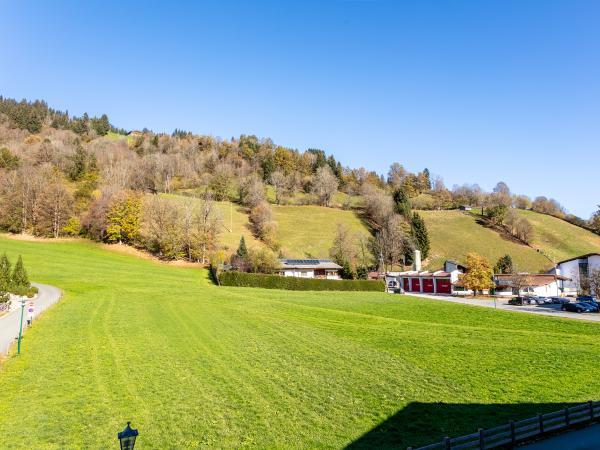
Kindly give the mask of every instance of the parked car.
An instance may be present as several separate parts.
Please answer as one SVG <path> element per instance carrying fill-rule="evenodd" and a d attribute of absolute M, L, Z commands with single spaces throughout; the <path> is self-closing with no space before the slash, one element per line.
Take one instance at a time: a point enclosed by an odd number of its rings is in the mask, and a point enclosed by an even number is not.
<path fill-rule="evenodd" d="M 562 297 L 550 297 L 552 305 L 553 304 L 559 304 L 570 303 L 570 301 L 568 298 Z"/>
<path fill-rule="evenodd" d="M 527 305 L 531 304 L 531 301 L 529 297 L 517 297 L 509 299 L 508 304 L 511 305 L 519 305 L 517 306 Z"/>
<path fill-rule="evenodd" d="M 530 299 L 530 303 L 534 303 L 539 305 L 551 303 L 551 301 L 548 297 L 536 296 L 531 296 Z"/>
<path fill-rule="evenodd" d="M 579 313 L 590 312 L 596 312 L 598 309 L 590 304 L 582 302 L 576 303 L 566 303 L 561 306 L 561 310 L 566 311 Z"/>
<path fill-rule="evenodd" d="M 581 296 L 576 299 L 580 303 L 584 303 L 591 306 L 592 310 L 591 312 L 599 312 L 600 310 L 600 306 L 596 298 L 592 296 Z"/>

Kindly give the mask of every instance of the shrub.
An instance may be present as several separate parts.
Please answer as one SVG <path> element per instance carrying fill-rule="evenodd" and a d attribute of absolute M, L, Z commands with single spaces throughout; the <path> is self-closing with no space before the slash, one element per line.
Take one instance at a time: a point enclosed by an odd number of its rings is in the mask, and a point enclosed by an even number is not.
<path fill-rule="evenodd" d="M 256 287 L 270 289 L 298 290 L 303 291 L 372 291 L 383 292 L 386 284 L 381 280 L 340 280 L 310 279 L 259 274 L 231 271 L 220 273 L 219 278 L 220 285 L 225 286 L 248 287 Z"/>

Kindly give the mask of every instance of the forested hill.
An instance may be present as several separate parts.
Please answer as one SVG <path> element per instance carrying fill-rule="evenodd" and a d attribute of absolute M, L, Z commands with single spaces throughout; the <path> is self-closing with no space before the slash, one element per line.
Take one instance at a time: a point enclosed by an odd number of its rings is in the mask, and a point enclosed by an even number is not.
<path fill-rule="evenodd" d="M 436 215 L 461 218 L 447 222 L 463 231 L 469 227 L 455 208 L 470 204 L 485 214 L 472 223 L 519 248 L 535 249 L 542 234 L 538 231 L 543 220 L 525 211 L 541 213 L 580 232 L 588 236 L 600 231 L 600 214 L 588 221 L 567 214 L 555 200 L 513 194 L 507 184 L 499 182 L 493 192 L 487 193 L 476 185 L 445 187 L 442 177 L 433 177 L 427 169 L 412 174 L 399 163 L 390 161 L 390 169 L 385 176 L 368 170 L 343 166 L 335 157 L 319 149 L 296 150 L 275 144 L 270 139 L 244 135 L 227 140 L 176 130 L 170 135 L 146 130 L 127 132 L 112 125 L 107 115 L 74 117 L 65 112 L 54 110 L 42 101 L 17 101 L 0 97 L 0 229 L 12 233 L 25 233 L 47 237 L 81 236 L 110 243 L 119 242 L 147 250 L 164 259 L 186 259 L 205 262 L 226 260 L 238 249 L 240 238 L 244 236 L 255 269 L 272 267 L 274 257 L 332 256 L 351 271 L 363 273 L 382 257 L 388 266 L 407 260 L 417 247 L 434 263 L 446 256 L 462 257 L 459 251 L 444 249 L 444 220 L 438 220 Z M 564 249 L 555 251 L 548 248 L 548 258 L 564 253 Z"/>

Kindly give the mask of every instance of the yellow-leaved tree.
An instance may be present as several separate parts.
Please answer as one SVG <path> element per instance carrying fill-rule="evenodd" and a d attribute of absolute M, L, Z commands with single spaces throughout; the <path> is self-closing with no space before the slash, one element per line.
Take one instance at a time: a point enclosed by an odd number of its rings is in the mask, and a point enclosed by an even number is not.
<path fill-rule="evenodd" d="M 466 289 L 473 291 L 474 295 L 481 291 L 494 288 L 493 275 L 493 270 L 488 260 L 484 257 L 476 253 L 469 253 L 466 260 L 466 264 L 468 268 L 467 272 L 463 275 L 462 280 Z"/>

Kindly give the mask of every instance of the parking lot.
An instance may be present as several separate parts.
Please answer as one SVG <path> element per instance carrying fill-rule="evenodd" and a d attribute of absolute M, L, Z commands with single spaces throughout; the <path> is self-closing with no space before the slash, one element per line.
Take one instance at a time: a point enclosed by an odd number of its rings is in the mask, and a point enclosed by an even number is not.
<path fill-rule="evenodd" d="M 508 304 L 508 299 L 496 299 L 496 302 L 492 299 L 478 299 L 435 295 L 419 294 L 411 293 L 408 295 L 412 296 L 445 301 L 476 306 L 500 309 L 510 311 L 525 313 L 542 315 L 563 318 L 569 318 L 596 322 L 600 322 L 600 313 L 578 313 L 563 311 L 560 309 L 562 305 L 554 304 L 532 305 L 526 305 L 520 306 Z"/>

